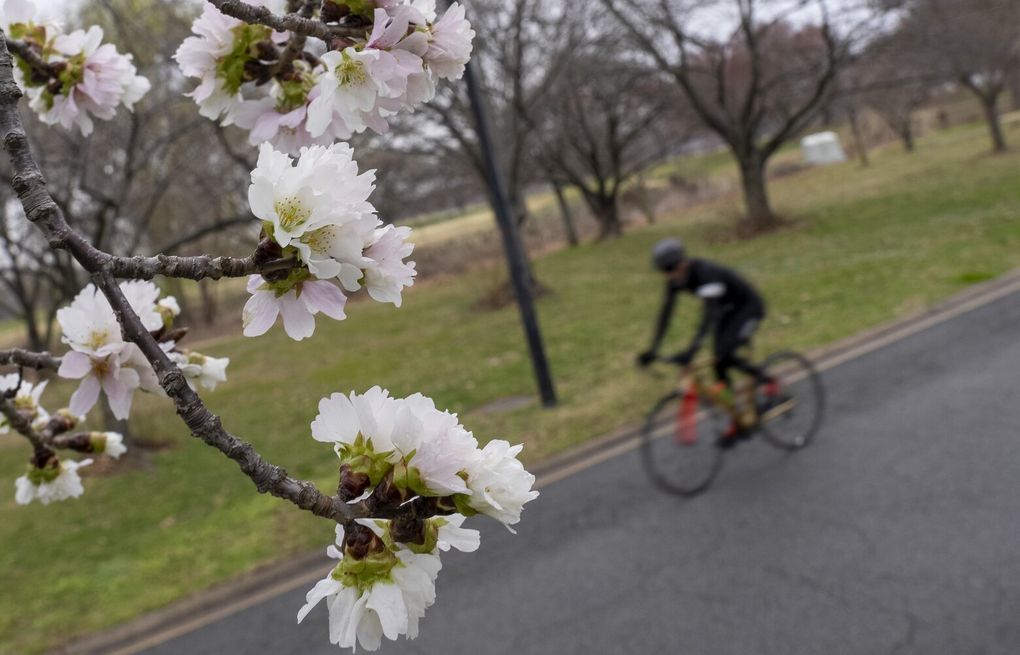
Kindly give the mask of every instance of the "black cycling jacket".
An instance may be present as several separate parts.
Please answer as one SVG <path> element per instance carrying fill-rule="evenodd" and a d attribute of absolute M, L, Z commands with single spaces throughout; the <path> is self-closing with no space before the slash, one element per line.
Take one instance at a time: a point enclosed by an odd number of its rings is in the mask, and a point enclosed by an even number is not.
<path fill-rule="evenodd" d="M 762 297 L 753 286 L 730 268 L 701 259 L 691 259 L 686 280 L 682 283 L 671 281 L 667 282 L 665 296 L 659 315 L 651 350 L 656 353 L 669 326 L 675 307 L 677 295 L 685 290 L 704 300 L 704 310 L 702 320 L 688 351 L 693 353 L 700 347 L 711 329 L 725 316 L 741 310 L 746 316 L 761 319 L 765 317 L 765 304 Z"/>

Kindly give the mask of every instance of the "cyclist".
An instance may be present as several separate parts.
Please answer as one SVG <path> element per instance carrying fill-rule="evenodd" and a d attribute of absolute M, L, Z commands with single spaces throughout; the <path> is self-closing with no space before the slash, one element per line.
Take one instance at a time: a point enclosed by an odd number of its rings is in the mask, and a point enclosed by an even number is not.
<path fill-rule="evenodd" d="M 659 316 L 651 348 L 637 356 L 639 365 L 646 366 L 656 360 L 658 350 L 670 324 L 679 292 L 687 291 L 703 300 L 703 315 L 698 329 L 688 348 L 667 359 L 672 362 L 685 366 L 692 361 L 710 332 L 713 334 L 715 367 L 720 392 L 730 392 L 733 383 L 728 372 L 734 367 L 754 377 L 758 384 L 766 386 L 766 394 L 773 393 L 774 382 L 767 377 L 762 370 L 737 354 L 738 348 L 749 341 L 765 316 L 765 303 L 755 288 L 730 268 L 705 260 L 687 257 L 683 244 L 678 239 L 668 239 L 656 244 L 652 253 L 654 266 L 665 275 L 667 281 L 664 301 Z M 742 431 L 736 417 L 725 437 L 733 437 Z"/>

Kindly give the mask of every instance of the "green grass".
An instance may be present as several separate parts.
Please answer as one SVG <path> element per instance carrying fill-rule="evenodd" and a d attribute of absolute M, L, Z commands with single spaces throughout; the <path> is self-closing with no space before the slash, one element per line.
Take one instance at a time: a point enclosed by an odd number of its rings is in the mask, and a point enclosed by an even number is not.
<path fill-rule="evenodd" d="M 662 288 L 646 262 L 650 246 L 663 236 L 680 234 L 697 254 L 737 266 L 763 288 L 771 309 L 760 340 L 761 349 L 815 347 L 924 307 L 969 285 L 1020 266 L 1020 153 L 990 158 L 983 126 L 974 124 L 925 138 L 911 157 L 893 147 L 874 153 L 874 166 L 865 170 L 852 163 L 778 179 L 772 187 L 775 204 L 792 223 L 787 229 L 748 242 L 719 241 L 720 225 L 739 213 L 738 198 L 732 197 L 687 211 L 618 240 L 556 252 L 536 262 L 538 276 L 555 291 L 538 304 L 562 406 L 546 412 L 533 405 L 498 415 L 477 410 L 494 398 L 533 393 L 533 383 L 515 310 L 480 311 L 475 304 L 499 275 L 493 271 L 422 284 L 408 293 L 402 310 L 367 302 L 352 303 L 346 323 L 319 322 L 316 338 L 297 345 L 277 329 L 261 339 L 224 338 L 202 346 L 209 353 L 232 357 L 231 382 L 207 397 L 228 428 L 254 442 L 268 458 L 330 489 L 335 483 L 331 450 L 311 439 L 307 430 L 321 396 L 380 383 L 400 395 L 420 390 L 458 413 L 480 438 L 504 437 L 526 443 L 531 462 L 634 421 L 663 384 L 640 375 L 632 365 L 633 355 L 647 345 Z M 152 456 L 147 468 L 87 479 L 83 499 L 48 507 L 16 508 L 11 483 L 23 468 L 28 450 L 11 436 L 0 439 L 0 481 L 9 486 L 0 498 L 0 652 L 32 653 L 79 633 L 104 628 L 268 561 L 329 543 L 331 527 L 279 501 L 255 495 L 249 482 L 223 456 L 188 437 L 163 400 L 142 398 L 135 431 L 173 446 Z M 687 299 L 670 343 L 678 348 L 699 308 Z"/>

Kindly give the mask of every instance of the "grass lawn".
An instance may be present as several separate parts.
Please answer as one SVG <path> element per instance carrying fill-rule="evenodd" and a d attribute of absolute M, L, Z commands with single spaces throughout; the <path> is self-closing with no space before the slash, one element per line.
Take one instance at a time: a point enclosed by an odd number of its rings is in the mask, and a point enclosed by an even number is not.
<path fill-rule="evenodd" d="M 495 272 L 427 282 L 409 292 L 402 310 L 366 302 L 352 304 L 346 323 L 319 322 L 316 338 L 300 344 L 289 341 L 280 328 L 259 339 L 224 338 L 204 345 L 209 354 L 232 357 L 231 382 L 207 397 L 228 428 L 254 442 L 269 459 L 330 489 L 336 484 L 331 450 L 311 440 L 308 428 L 320 396 L 381 384 L 402 395 L 420 390 L 458 412 L 479 438 L 503 437 L 527 443 L 525 454 L 533 461 L 636 420 L 662 384 L 636 372 L 632 356 L 647 344 L 662 285 L 648 267 L 648 248 L 664 235 L 682 235 L 695 253 L 734 265 L 763 288 L 771 309 L 760 340 L 761 349 L 817 346 L 924 307 L 972 283 L 1020 266 L 1020 151 L 991 158 L 983 125 L 972 125 L 928 137 L 910 157 L 894 147 L 874 153 L 874 166 L 863 170 L 853 162 L 778 179 L 772 186 L 775 205 L 790 219 L 791 227 L 754 241 L 728 242 L 716 238 L 740 208 L 736 196 L 702 206 L 616 240 L 557 252 L 536 261 L 537 274 L 555 291 L 538 305 L 563 406 L 547 412 L 533 404 L 507 413 L 487 413 L 478 409 L 496 398 L 533 393 L 533 383 L 515 310 L 479 311 L 474 304 L 497 277 Z M 22 472 L 28 450 L 12 436 L 0 440 L 0 516 L 0 653 L 33 653 L 71 636 L 109 626 L 275 558 L 329 544 L 332 528 L 278 500 L 258 496 L 232 463 L 188 436 L 163 400 L 142 397 L 134 430 L 171 447 L 152 454 L 148 467 L 86 480 L 87 495 L 75 502 L 27 508 L 14 506 L 13 479 Z M 679 306 L 683 318 L 670 343 L 679 347 L 698 310 L 689 299 Z M 1011 141 L 1020 144 L 1020 130 L 1012 128 Z"/>

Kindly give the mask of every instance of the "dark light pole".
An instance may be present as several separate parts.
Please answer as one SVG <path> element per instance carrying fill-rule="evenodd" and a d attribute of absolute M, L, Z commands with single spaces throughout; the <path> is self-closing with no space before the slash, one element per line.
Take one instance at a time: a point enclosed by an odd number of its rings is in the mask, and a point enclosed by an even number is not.
<path fill-rule="evenodd" d="M 490 201 L 502 239 L 510 276 L 519 310 L 542 403 L 546 407 L 553 407 L 558 403 L 532 296 L 531 277 L 516 224 L 509 209 L 505 184 L 495 154 L 491 130 L 476 76 L 472 65 L 468 64 L 464 75 L 482 157 L 486 164 L 486 175 Z"/>

